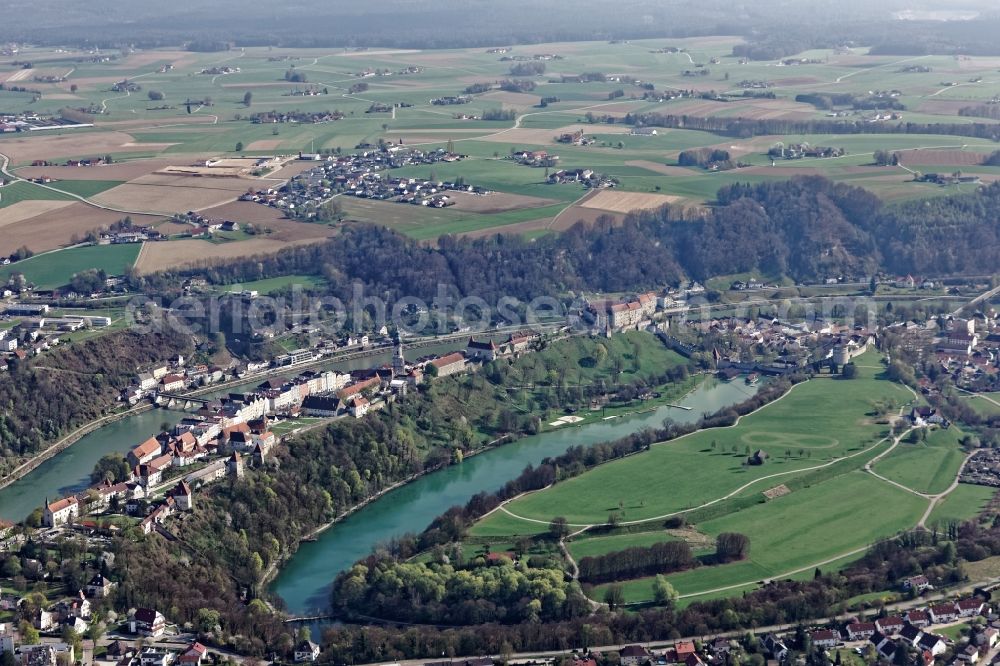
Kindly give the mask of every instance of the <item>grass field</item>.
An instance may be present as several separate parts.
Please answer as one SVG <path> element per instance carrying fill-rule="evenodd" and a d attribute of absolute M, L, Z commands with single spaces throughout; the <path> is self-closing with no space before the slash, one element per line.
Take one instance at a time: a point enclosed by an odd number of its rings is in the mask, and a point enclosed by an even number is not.
<path fill-rule="evenodd" d="M 622 536 L 598 536 L 575 539 L 568 542 L 567 546 L 572 556 L 577 559 L 604 555 L 608 553 L 633 547 L 647 547 L 657 543 L 679 540 L 678 538 L 662 531 L 644 532 Z"/>
<path fill-rule="evenodd" d="M 785 578 L 801 568 L 810 578 L 815 567 L 826 560 L 848 560 L 851 552 L 861 550 L 878 538 L 914 526 L 927 506 L 927 501 L 887 484 L 859 470 L 835 479 L 700 525 L 701 530 L 713 536 L 723 532 L 740 532 L 750 537 L 751 549 L 749 560 L 718 566 L 707 566 L 667 576 L 681 594 L 697 594 L 778 577 Z M 623 583 L 629 602 L 651 600 L 651 579 L 639 579 Z M 602 586 L 594 597 L 600 599 Z"/>
<path fill-rule="evenodd" d="M 223 290 L 228 293 L 232 293 L 240 291 L 256 291 L 261 294 L 266 295 L 280 291 L 290 287 L 298 286 L 305 289 L 321 286 L 326 283 L 324 279 L 318 276 L 308 275 L 290 275 L 279 277 L 247 282 L 239 284 L 226 285 Z"/>
<path fill-rule="evenodd" d="M 994 393 L 985 393 L 966 397 L 967 402 L 978 412 L 982 415 L 987 417 L 1000 415 L 1000 398 L 1000 394 Z"/>
<path fill-rule="evenodd" d="M 931 494 L 942 493 L 954 480 L 966 455 L 959 449 L 959 440 L 964 434 L 955 427 L 945 430 L 938 429 L 931 432 L 926 441 L 915 444 L 909 443 L 905 440 L 893 451 L 874 466 L 875 471 L 888 478 L 916 491 Z"/>
<path fill-rule="evenodd" d="M 576 477 L 510 503 L 507 508 L 514 514 L 547 522 L 556 516 L 564 516 L 572 524 L 604 524 L 610 513 L 617 513 L 622 522 L 650 519 L 703 505 L 759 478 L 816 466 L 861 451 L 886 435 L 886 426 L 874 423 L 868 415 L 875 400 L 892 399 L 901 405 L 912 396 L 901 387 L 875 377 L 876 369 L 862 367 L 858 379 L 851 381 L 817 379 L 795 387 L 786 397 L 743 419 L 739 427 L 704 431 L 653 448 L 648 452 L 599 467 L 582 476 Z M 770 457 L 764 466 L 744 466 L 745 457 L 757 449 L 764 449 Z M 781 477 L 752 487 L 756 494 L 782 482 Z M 816 411 L 816 404 L 837 405 L 836 409 Z"/>
<path fill-rule="evenodd" d="M 122 184 L 125 181 L 105 180 L 63 180 L 51 184 L 51 186 L 59 190 L 86 198 L 88 198 Z"/>
<path fill-rule="evenodd" d="M 48 201 L 70 200 L 72 198 L 67 195 L 44 188 L 32 183 L 22 181 L 18 181 L 6 186 L 0 187 L 0 208 L 12 205 L 22 201 L 31 201 L 35 200 Z"/>
<path fill-rule="evenodd" d="M 995 494 L 997 489 L 983 486 L 964 484 L 960 484 L 945 498 L 935 507 L 928 520 L 928 525 L 943 524 L 953 521 L 969 520 L 975 518 L 989 503 Z"/>
<path fill-rule="evenodd" d="M 49 289 L 66 285 L 74 274 L 90 268 L 104 269 L 109 275 L 121 275 L 127 267 L 133 265 L 140 251 L 140 244 L 123 244 L 119 245 L 87 246 L 51 252 L 32 257 L 0 269 L 0 282 L 5 282 L 13 272 L 21 272 L 28 281 L 43 289 Z"/>
<path fill-rule="evenodd" d="M 873 409 L 878 402 L 892 401 L 897 411 L 915 399 L 910 391 L 883 378 L 875 352 L 856 360 L 860 375 L 854 380 L 817 378 L 795 387 L 785 397 L 746 417 L 736 427 L 703 431 L 654 447 L 650 451 L 604 465 L 511 502 L 473 526 L 469 535 L 499 539 L 544 533 L 551 518 L 562 515 L 573 525 L 602 525 L 612 512 L 624 523 L 639 521 L 631 530 L 649 528 L 643 532 L 619 531 L 611 535 L 587 534 L 576 536 L 566 544 L 575 558 L 600 555 L 635 546 L 646 546 L 676 537 L 656 526 L 665 515 L 703 504 L 708 506 L 688 513 L 702 552 L 711 552 L 711 542 L 722 532 L 739 532 L 750 537 L 749 559 L 724 565 L 708 565 L 667 576 L 682 595 L 695 601 L 737 594 L 769 578 L 811 578 L 815 568 L 834 571 L 857 559 L 872 541 L 915 527 L 931 502 L 862 470 L 865 463 L 887 447 L 887 424 L 875 420 Z M 964 456 L 957 445 L 962 433 L 954 428 L 931 432 L 926 442 L 900 445 L 876 465 L 876 472 L 919 492 L 940 493 L 952 483 Z M 961 485 L 936 508 L 929 522 L 970 518 L 980 511 L 993 494 L 989 489 Z M 637 603 L 652 599 L 652 578 L 621 581 L 627 601 Z M 753 467 L 743 465 L 747 449 L 764 449 L 770 456 L 764 465 Z M 785 491 L 765 498 L 763 491 L 783 485 Z M 591 596 L 600 600 L 607 585 L 595 587 Z M 780 475 L 751 483 L 764 475 Z"/>

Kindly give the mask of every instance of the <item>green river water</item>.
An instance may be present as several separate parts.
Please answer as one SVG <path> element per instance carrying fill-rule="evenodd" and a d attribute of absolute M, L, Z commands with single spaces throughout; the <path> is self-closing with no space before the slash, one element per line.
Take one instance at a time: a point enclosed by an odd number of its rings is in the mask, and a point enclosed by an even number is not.
<path fill-rule="evenodd" d="M 283 599 L 289 612 L 295 615 L 321 614 L 328 605 L 329 588 L 335 576 L 372 551 L 373 546 L 408 532 L 418 532 L 450 507 L 467 502 L 477 492 L 495 490 L 519 475 L 528 464 L 537 465 L 545 458 L 561 454 L 570 447 L 615 439 L 648 427 L 659 427 L 667 417 L 677 422 L 694 422 L 702 415 L 746 399 L 756 391 L 740 381 L 724 383 L 709 378 L 680 402 L 691 411 L 664 406 L 652 411 L 582 426 L 550 431 L 490 450 L 392 491 L 319 535 L 317 541 L 304 543 L 273 581 L 271 590 Z M 182 413 L 158 409 L 131 416 L 91 433 L 0 492 L 0 517 L 19 521 L 49 498 L 86 489 L 93 466 L 105 453 L 126 451 L 158 431 L 162 421 L 177 421 Z M 345 370 L 369 367 L 390 361 L 390 351 L 376 356 L 330 363 L 327 367 Z M 464 347 L 461 341 L 420 348 L 420 356 L 447 352 Z M 258 381 L 229 391 L 252 388 Z"/>

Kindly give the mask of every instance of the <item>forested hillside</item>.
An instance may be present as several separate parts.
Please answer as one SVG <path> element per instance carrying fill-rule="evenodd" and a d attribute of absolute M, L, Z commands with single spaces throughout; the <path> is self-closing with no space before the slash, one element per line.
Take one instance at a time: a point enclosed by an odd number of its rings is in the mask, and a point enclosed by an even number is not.
<path fill-rule="evenodd" d="M 75 428 L 106 413 L 115 403 L 121 390 L 132 382 L 137 371 L 178 354 L 189 355 L 191 351 L 191 337 L 170 331 L 145 334 L 128 331 L 109 334 L 24 361 L 12 361 L 9 372 L 0 376 L 0 473 L 5 473 L 22 459 Z"/>
<path fill-rule="evenodd" d="M 221 263 L 201 269 L 214 282 L 246 281 L 286 274 L 320 273 L 328 279 L 331 294 L 349 302 L 356 283 L 366 285 L 368 294 L 379 294 L 392 299 L 404 296 L 432 299 L 443 284 L 456 296 L 478 296 L 493 304 L 504 295 L 524 300 L 581 291 L 615 292 L 660 287 L 689 277 L 700 279 L 746 271 L 780 274 L 805 282 L 841 275 L 862 276 L 878 271 L 932 275 L 993 273 L 1000 264 L 1000 183 L 984 186 L 974 193 L 886 207 L 869 191 L 818 177 L 797 177 L 787 181 L 755 185 L 733 185 L 718 191 L 718 206 L 702 221 L 685 220 L 670 208 L 628 217 L 624 225 L 614 226 L 609 219 L 575 226 L 564 233 L 530 240 L 515 236 L 499 235 L 478 239 L 443 237 L 437 247 L 426 246 L 387 229 L 361 225 L 346 225 L 343 233 L 321 246 L 295 248 L 253 262 Z M 168 292 L 180 282 L 173 274 L 148 277 L 146 287 Z"/>

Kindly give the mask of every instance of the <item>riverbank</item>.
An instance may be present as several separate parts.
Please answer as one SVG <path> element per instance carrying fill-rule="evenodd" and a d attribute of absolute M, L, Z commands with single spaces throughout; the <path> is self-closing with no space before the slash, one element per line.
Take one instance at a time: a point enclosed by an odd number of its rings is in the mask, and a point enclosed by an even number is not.
<path fill-rule="evenodd" d="M 67 449 L 85 436 L 107 425 L 114 423 L 130 416 L 141 414 L 154 408 L 153 404 L 143 404 L 125 411 L 105 416 L 85 424 L 59 440 L 18 467 L 0 481 L 0 491 L 26 476 L 52 457 Z"/>
<path fill-rule="evenodd" d="M 664 417 L 680 423 L 696 423 L 705 412 L 712 413 L 747 399 L 747 387 L 713 381 L 711 377 L 703 376 L 696 387 L 688 391 L 680 402 L 690 410 L 662 406 L 650 411 L 626 415 L 610 420 L 597 420 L 582 426 L 554 428 L 480 451 L 467 457 L 461 465 L 450 465 L 414 478 L 368 501 L 352 513 L 315 532 L 315 541 L 302 542 L 294 555 L 285 557 L 278 568 L 268 577 L 271 594 L 282 599 L 289 612 L 297 616 L 314 616 L 329 607 L 328 591 L 334 577 L 371 553 L 373 548 L 405 533 L 419 532 L 452 507 L 463 505 L 477 493 L 499 489 L 506 482 L 519 476 L 528 465 L 537 466 L 543 459 L 557 457 L 570 448 L 614 440 L 645 429 L 662 427 Z"/>
<path fill-rule="evenodd" d="M 129 409 L 106 415 L 82 425 L 25 461 L 0 480 L 0 491 L 28 476 L 43 464 L 69 449 L 81 439 L 107 426 L 127 418 L 139 415 L 153 409 L 155 405 L 145 403 Z M 291 370 L 299 371 L 380 356 L 392 352 L 393 346 L 387 344 L 349 351 L 293 366 L 271 368 L 265 371 L 246 375 L 181 393 L 180 397 L 201 397 L 209 394 L 222 393 L 230 389 L 251 385 L 275 376 L 287 373 Z M 468 338 L 468 333 L 456 333 L 438 337 L 418 339 L 406 344 L 404 348 L 419 349 L 450 342 L 463 341 Z M 519 329 L 513 326 L 491 332 L 498 335 Z M 145 433 L 135 439 L 136 444 L 149 434 Z M 549 325 L 543 330 L 551 330 Z"/>

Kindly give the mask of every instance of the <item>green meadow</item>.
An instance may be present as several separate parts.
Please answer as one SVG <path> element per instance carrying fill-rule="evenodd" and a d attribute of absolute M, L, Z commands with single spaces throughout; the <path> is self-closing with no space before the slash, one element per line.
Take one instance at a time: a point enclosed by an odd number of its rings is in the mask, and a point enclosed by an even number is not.
<path fill-rule="evenodd" d="M 0 282 L 5 282 L 15 272 L 22 273 L 27 281 L 42 289 L 50 289 L 68 284 L 74 274 L 92 268 L 101 269 L 110 275 L 121 275 L 126 269 L 134 264 L 141 248 L 141 244 L 120 244 L 77 247 L 33 256 L 0 269 Z"/>
<path fill-rule="evenodd" d="M 869 416 L 875 401 L 892 400 L 901 405 L 913 396 L 895 384 L 876 378 L 877 369 L 861 367 L 857 380 L 818 378 L 794 387 L 788 395 L 742 420 L 738 427 L 707 430 L 652 447 L 648 452 L 598 467 L 591 471 L 510 503 L 507 508 L 516 515 L 547 521 L 562 515 L 572 524 L 603 524 L 613 512 L 621 522 L 646 521 L 703 506 L 750 484 L 756 494 L 782 483 L 788 475 L 851 455 L 858 455 L 887 435 L 887 427 Z M 765 465 L 745 465 L 748 454 L 762 449 L 769 456 Z M 816 413 L 815 405 L 829 405 L 828 409 Z"/>
<path fill-rule="evenodd" d="M 902 442 L 874 464 L 875 471 L 915 492 L 900 488 L 864 470 L 864 464 L 889 449 L 890 439 L 883 412 L 897 413 L 916 398 L 911 391 L 884 378 L 877 353 L 871 352 L 857 360 L 858 376 L 853 381 L 822 377 L 797 385 L 785 396 L 743 419 L 734 427 L 699 431 L 687 437 L 653 446 L 649 451 L 592 468 L 585 473 L 513 500 L 472 527 L 469 535 L 499 539 L 544 534 L 552 517 L 564 516 L 577 530 L 587 525 L 602 527 L 613 513 L 619 525 L 610 535 L 591 528 L 567 541 L 568 550 L 576 559 L 679 538 L 662 527 L 667 516 L 685 513 L 690 524 L 687 534 L 704 565 L 667 576 L 685 600 L 703 600 L 737 594 L 773 578 L 809 578 L 816 568 L 833 571 L 857 559 L 873 541 L 916 526 L 930 505 L 930 500 L 915 493 L 943 493 L 953 483 L 964 456 L 957 443 L 962 434 L 957 428 L 932 430 L 923 442 Z M 960 485 L 936 506 L 927 524 L 971 518 L 992 498 L 992 489 Z M 711 558 L 713 540 L 723 532 L 739 532 L 750 538 L 750 556 L 741 561 L 716 566 Z M 652 577 L 619 582 L 629 604 L 652 601 Z M 746 452 L 761 449 L 769 455 L 762 466 L 745 466 Z M 590 595 L 600 601 L 607 584 L 592 588 Z"/>

